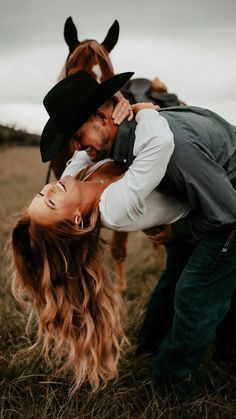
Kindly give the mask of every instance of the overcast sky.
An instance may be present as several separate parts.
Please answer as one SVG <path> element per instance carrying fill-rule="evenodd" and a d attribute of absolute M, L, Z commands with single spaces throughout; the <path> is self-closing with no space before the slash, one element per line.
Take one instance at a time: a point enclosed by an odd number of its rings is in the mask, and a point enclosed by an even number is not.
<path fill-rule="evenodd" d="M 111 59 L 116 73 L 127 71 L 135 71 L 135 77 L 153 78 L 157 75 L 168 87 L 170 92 L 176 93 L 181 99 L 189 104 L 207 107 L 217 112 L 236 125 L 236 0 L 148 0 L 140 2 L 131 0 L 83 0 L 0 0 L 1 9 L 0 20 L 0 124 L 12 124 L 39 134 L 48 118 L 42 104 L 43 97 L 54 84 L 65 60 L 68 52 L 63 36 L 64 21 L 71 15 L 78 29 L 79 39 L 93 38 L 101 42 L 115 19 L 120 22 L 120 36 L 118 42 L 111 55 Z"/>

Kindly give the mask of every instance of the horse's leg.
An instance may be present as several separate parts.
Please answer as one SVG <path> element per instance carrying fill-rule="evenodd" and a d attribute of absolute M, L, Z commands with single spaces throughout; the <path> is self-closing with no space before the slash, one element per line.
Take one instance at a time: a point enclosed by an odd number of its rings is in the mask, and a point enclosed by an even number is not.
<path fill-rule="evenodd" d="M 126 232 L 113 232 L 113 235 L 111 247 L 111 252 L 115 262 L 115 268 L 117 276 L 117 280 L 116 287 L 120 292 L 122 292 L 126 291 L 127 287 L 125 276 L 124 267 L 124 263 L 126 256 L 127 252 L 126 251 L 127 247 L 128 233 Z"/>

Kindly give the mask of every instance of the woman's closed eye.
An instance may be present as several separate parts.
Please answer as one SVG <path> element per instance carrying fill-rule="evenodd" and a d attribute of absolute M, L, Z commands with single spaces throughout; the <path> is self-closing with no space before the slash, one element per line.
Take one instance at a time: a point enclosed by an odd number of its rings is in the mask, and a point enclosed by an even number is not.
<path fill-rule="evenodd" d="M 56 206 L 54 202 L 52 200 L 48 199 L 48 202 L 55 207 Z M 44 196 L 44 194 L 40 192 L 36 195 L 39 196 L 45 197 Z"/>
<path fill-rule="evenodd" d="M 48 201 L 54 206 L 56 206 L 54 202 L 49 199 Z"/>

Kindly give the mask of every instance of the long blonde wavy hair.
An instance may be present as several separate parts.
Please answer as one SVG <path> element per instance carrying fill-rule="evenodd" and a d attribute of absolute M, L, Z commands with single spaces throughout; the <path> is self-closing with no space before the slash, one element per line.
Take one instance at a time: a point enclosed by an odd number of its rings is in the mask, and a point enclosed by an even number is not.
<path fill-rule="evenodd" d="M 73 369 L 75 374 L 74 391 L 86 380 L 90 383 L 93 391 L 97 390 L 101 384 L 105 385 L 111 379 L 117 376 L 118 372 L 117 367 L 123 346 L 127 341 L 122 326 L 124 309 L 122 300 L 112 283 L 104 266 L 103 250 L 104 246 L 100 236 L 99 208 L 96 204 L 91 214 L 84 222 L 84 227 L 80 228 L 69 221 L 60 222 L 50 227 L 37 224 L 31 220 L 26 209 L 13 229 L 11 240 L 11 249 L 13 257 L 14 271 L 12 290 L 16 299 L 22 303 L 27 299 L 31 304 L 38 321 L 38 327 L 37 338 L 35 346 L 43 342 L 43 353 L 46 360 L 55 359 L 60 366 L 60 370 L 67 371 Z"/>

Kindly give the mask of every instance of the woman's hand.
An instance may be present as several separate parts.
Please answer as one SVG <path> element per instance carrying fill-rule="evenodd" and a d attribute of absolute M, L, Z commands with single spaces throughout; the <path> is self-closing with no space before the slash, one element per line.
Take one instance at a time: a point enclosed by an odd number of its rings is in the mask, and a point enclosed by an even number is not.
<path fill-rule="evenodd" d="M 139 102 L 141 103 L 136 103 L 132 105 L 131 106 L 132 110 L 134 114 L 138 113 L 140 110 L 145 109 L 152 109 L 159 110 L 160 108 L 160 106 L 158 105 L 154 105 L 153 103 L 149 102 Z"/>
<path fill-rule="evenodd" d="M 154 227 L 147 230 L 144 230 L 144 232 L 150 240 L 156 244 L 165 244 L 172 240 L 173 238 L 173 233 L 172 229 L 171 224 L 166 224 L 159 227 Z"/>
<path fill-rule="evenodd" d="M 116 96 L 117 102 L 112 115 L 113 120 L 116 125 L 120 125 L 126 118 L 130 121 L 131 121 L 136 113 L 143 109 L 153 109 L 158 110 L 161 108 L 157 105 L 152 104 L 154 103 L 148 102 L 143 102 L 130 105 L 129 101 L 122 96 Z"/>
<path fill-rule="evenodd" d="M 116 125 L 120 125 L 127 117 L 128 121 L 130 121 L 132 120 L 134 115 L 133 114 L 132 108 L 128 100 L 126 99 L 122 96 L 116 96 L 117 102 L 112 115 L 113 120 Z"/>

